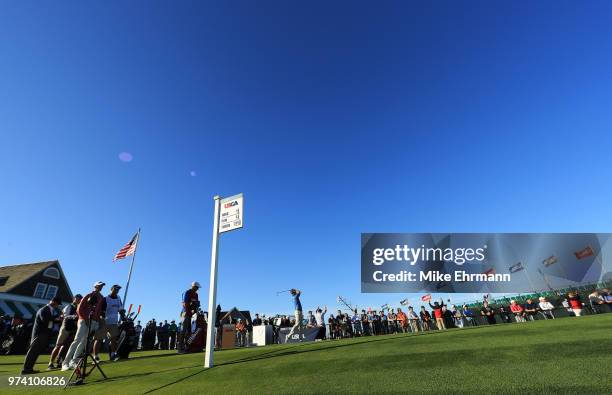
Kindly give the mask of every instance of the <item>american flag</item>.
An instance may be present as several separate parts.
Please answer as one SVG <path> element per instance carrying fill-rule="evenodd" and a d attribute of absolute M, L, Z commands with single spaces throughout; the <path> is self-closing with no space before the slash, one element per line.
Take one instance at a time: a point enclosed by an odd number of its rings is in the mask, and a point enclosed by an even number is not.
<path fill-rule="evenodd" d="M 133 255 L 135 252 L 137 246 L 138 238 L 139 233 L 137 232 L 128 243 L 119 250 L 113 259 L 113 261 L 120 260 L 118 259 L 123 259 L 127 256 Z"/>

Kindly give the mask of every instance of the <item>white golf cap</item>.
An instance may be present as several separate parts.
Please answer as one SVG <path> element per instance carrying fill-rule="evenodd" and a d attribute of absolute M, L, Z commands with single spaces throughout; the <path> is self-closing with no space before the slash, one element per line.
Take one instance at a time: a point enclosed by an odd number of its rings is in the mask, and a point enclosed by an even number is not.
<path fill-rule="evenodd" d="M 107 285 L 105 283 L 101 281 L 98 281 L 94 283 L 93 286 L 95 287 Z"/>
<path fill-rule="evenodd" d="M 194 286 L 200 288 L 201 288 L 201 286 L 199 282 L 195 281 L 193 282 L 192 282 L 191 286 L 194 287 Z"/>

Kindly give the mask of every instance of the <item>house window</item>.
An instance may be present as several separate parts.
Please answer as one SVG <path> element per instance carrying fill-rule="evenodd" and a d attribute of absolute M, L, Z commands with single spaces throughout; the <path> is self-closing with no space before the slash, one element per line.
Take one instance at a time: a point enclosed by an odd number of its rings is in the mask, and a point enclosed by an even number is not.
<path fill-rule="evenodd" d="M 60 279 L 60 274 L 58 269 L 54 267 L 49 267 L 43 272 L 43 276 L 55 279 Z"/>
<path fill-rule="evenodd" d="M 37 283 L 33 296 L 36 298 L 42 299 L 44 296 L 47 289 L 47 284 L 41 283 Z"/>
<path fill-rule="evenodd" d="M 57 295 L 58 289 L 58 287 L 53 285 L 49 285 L 47 289 L 45 299 L 47 299 L 49 300 L 53 298 Z"/>

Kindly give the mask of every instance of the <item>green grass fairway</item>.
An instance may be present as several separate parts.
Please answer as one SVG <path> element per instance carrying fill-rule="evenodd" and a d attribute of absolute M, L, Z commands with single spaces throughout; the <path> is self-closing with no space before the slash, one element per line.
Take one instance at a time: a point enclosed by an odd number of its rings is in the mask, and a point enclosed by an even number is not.
<path fill-rule="evenodd" d="M 160 394 L 213 393 L 380 392 L 443 393 L 570 393 L 578 394 L 612 393 L 612 314 L 515 324 L 503 324 L 443 332 L 430 332 L 418 335 L 396 335 L 224 351 L 216 353 L 216 368 L 205 370 L 203 366 L 204 354 L 179 355 L 168 352 L 139 352 L 129 361 L 102 364 L 110 380 L 101 381 L 98 372 L 91 375 L 85 386 L 69 388 L 68 393 L 109 394 L 155 393 Z M 7 377 L 19 373 L 23 356 L 2 356 L 0 360 L 0 392 L 9 393 Z M 60 389 L 21 387 L 11 391 L 46 392 L 61 392 Z M 47 356 L 42 356 L 36 369 L 46 368 Z M 55 375 L 67 373 L 49 373 Z"/>

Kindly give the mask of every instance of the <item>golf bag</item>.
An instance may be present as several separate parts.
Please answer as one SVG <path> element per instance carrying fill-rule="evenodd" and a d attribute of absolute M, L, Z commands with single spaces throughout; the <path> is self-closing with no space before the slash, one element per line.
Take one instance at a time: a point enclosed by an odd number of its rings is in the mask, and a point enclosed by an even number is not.
<path fill-rule="evenodd" d="M 119 333 L 117 349 L 117 356 L 122 359 L 126 359 L 129 358 L 129 354 L 135 347 L 138 341 L 138 337 L 135 330 L 134 323 L 133 319 L 125 317 L 119 326 Z"/>
<path fill-rule="evenodd" d="M 9 330 L 2 341 L 1 348 L 1 354 L 6 355 L 25 354 L 29 347 L 34 323 L 28 322 L 19 325 Z"/>
<path fill-rule="evenodd" d="M 205 349 L 207 330 L 207 324 L 202 311 L 200 310 L 196 315 L 196 321 L 195 323 L 196 327 L 193 333 L 187 341 L 187 348 L 188 352 L 201 352 Z"/>

